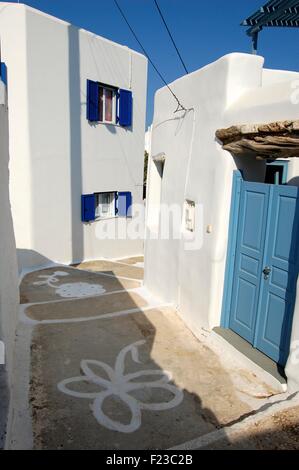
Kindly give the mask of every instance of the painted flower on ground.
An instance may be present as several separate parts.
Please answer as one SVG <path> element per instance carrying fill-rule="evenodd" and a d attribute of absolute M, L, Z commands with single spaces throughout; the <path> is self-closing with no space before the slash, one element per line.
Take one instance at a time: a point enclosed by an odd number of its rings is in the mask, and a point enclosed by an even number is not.
<path fill-rule="evenodd" d="M 56 271 L 52 274 L 48 275 L 39 275 L 38 278 L 43 280 L 34 283 L 33 285 L 40 286 L 47 285 L 56 289 L 58 287 L 55 284 L 59 282 L 59 277 L 62 277 L 69 276 L 69 273 L 62 271 Z"/>
<path fill-rule="evenodd" d="M 87 296 L 99 295 L 105 293 L 105 289 L 101 285 L 91 284 L 83 282 L 79 282 L 77 283 L 62 284 L 56 291 L 56 294 L 62 297 L 80 298 Z"/>
<path fill-rule="evenodd" d="M 34 285 L 41 286 L 46 285 L 55 289 L 57 295 L 66 298 L 80 298 L 89 296 L 100 295 L 106 292 L 102 285 L 96 284 L 92 284 L 84 282 L 70 283 L 64 284 L 57 286 L 60 277 L 69 276 L 69 273 L 62 271 L 57 271 L 50 275 L 40 275 L 39 278 L 44 280 L 33 283 Z"/>
<path fill-rule="evenodd" d="M 107 364 L 103 362 L 95 360 L 83 360 L 81 363 L 81 369 L 84 375 L 64 380 L 58 384 L 58 389 L 62 392 L 71 396 L 84 399 L 93 400 L 91 407 L 95 419 L 109 430 L 125 433 L 131 433 L 137 430 L 141 425 L 142 416 L 140 411 L 145 410 L 161 411 L 170 409 L 179 405 L 183 399 L 183 391 L 169 383 L 172 378 L 169 372 L 157 369 L 153 370 L 144 370 L 133 373 L 125 374 L 125 362 L 127 354 L 131 354 L 132 358 L 135 363 L 140 363 L 138 356 L 138 346 L 144 345 L 145 341 L 140 341 L 127 346 L 120 351 L 116 360 L 114 369 Z M 104 412 L 103 408 L 104 402 L 108 397 L 115 397 L 126 405 L 130 411 L 131 417 L 129 424 L 124 424 L 118 421 L 112 419 Z M 157 390 L 162 391 L 165 396 L 165 401 L 151 403 L 142 401 L 132 395 L 137 391 L 152 391 Z M 92 384 L 99 387 L 99 391 L 93 392 L 74 391 L 70 386 L 71 385 L 78 382 L 82 384 Z M 103 370 L 106 378 L 101 377 L 94 372 L 91 367 Z M 174 396 L 170 401 L 166 401 L 169 396 Z M 139 383 L 136 379 L 142 379 Z M 151 381 L 145 380 L 150 377 Z M 153 379 L 156 375 L 157 379 Z M 117 407 L 117 400 L 115 404 Z"/>

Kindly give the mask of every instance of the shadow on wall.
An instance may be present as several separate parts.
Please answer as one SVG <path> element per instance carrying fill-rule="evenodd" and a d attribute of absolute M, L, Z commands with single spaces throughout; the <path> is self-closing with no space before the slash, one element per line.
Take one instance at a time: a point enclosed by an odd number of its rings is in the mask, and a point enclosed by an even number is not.
<path fill-rule="evenodd" d="M 32 131 L 36 133 L 38 128 L 41 134 L 36 138 L 41 146 L 46 142 L 52 140 L 54 144 L 49 146 L 37 165 L 33 165 L 31 171 L 34 184 L 31 189 L 32 193 L 32 245 L 26 248 L 35 248 L 39 251 L 47 253 L 51 258 L 57 258 L 63 261 L 77 261 L 83 259 L 83 228 L 81 221 L 82 170 L 81 153 L 81 111 L 80 66 L 79 30 L 70 25 L 67 30 L 68 35 L 66 51 L 59 51 L 59 64 L 62 60 L 64 65 L 58 65 L 58 71 L 55 73 L 55 66 L 51 67 L 48 78 L 43 85 L 47 94 L 45 99 L 50 108 L 49 113 L 41 125 L 41 118 L 36 124 L 35 119 L 41 115 L 41 107 L 35 106 L 35 102 L 40 98 L 42 87 L 38 86 L 36 91 L 32 90 L 32 99 L 30 103 L 34 110 L 32 121 Z M 32 252 L 23 253 L 22 246 L 20 246 L 19 260 L 23 254 L 26 260 L 31 254 L 36 260 L 36 253 Z M 34 74 L 34 79 L 43 82 L 43 68 Z M 56 92 L 62 97 L 59 101 L 51 99 Z M 42 148 L 32 145 L 36 152 L 43 152 Z M 33 52 L 33 61 L 38 59 L 37 53 Z M 47 205 L 48 203 L 51 215 L 47 216 Z M 36 36 L 35 40 L 43 41 L 42 37 Z M 44 261 L 37 259 L 37 266 Z M 46 196 L 42 206 L 43 198 L 40 194 Z M 66 91 L 61 95 L 61 88 Z M 53 119 L 54 112 L 58 119 Z M 31 266 L 26 263 L 24 267 Z M 55 53 L 50 50 L 50 54 Z"/>
<path fill-rule="evenodd" d="M 116 134 L 116 128 L 114 124 L 113 125 L 107 124 L 105 126 L 108 131 L 112 134 Z"/>
<path fill-rule="evenodd" d="M 17 268 L 16 249 L 9 194 L 9 144 L 8 117 L 6 101 L 6 88 L 0 79 L 0 186 L 0 290 L 0 340 L 5 344 L 5 359 L 0 353 L 0 449 L 2 446 L 5 435 L 6 417 L 7 419 L 9 396 L 9 388 L 13 381 L 14 346 L 18 307 L 18 291 Z M 5 360 L 5 365 L 2 364 L 4 358 Z M 3 344 L 1 348 L 1 354 L 3 349 Z"/>
<path fill-rule="evenodd" d="M 252 156 L 233 156 L 237 169 L 241 171 L 244 179 L 246 181 L 258 182 L 263 183 L 265 182 L 266 170 L 266 160 L 257 160 Z"/>
<path fill-rule="evenodd" d="M 291 178 L 288 182 L 288 185 L 295 186 L 299 187 L 299 176 Z"/>
<path fill-rule="evenodd" d="M 33 250 L 18 248 L 17 251 L 17 262 L 18 260 L 19 273 L 24 269 L 32 267 L 46 266 L 50 266 L 54 264 L 55 264 L 52 260 L 41 254 Z"/>
<path fill-rule="evenodd" d="M 295 201 L 293 224 L 291 236 L 290 248 L 288 264 L 286 294 L 286 298 L 285 309 L 281 333 L 280 343 L 286 347 L 280 351 L 280 362 L 285 365 L 290 352 L 291 342 L 291 338 L 294 325 L 299 320 L 294 316 L 296 315 L 295 308 L 296 298 L 298 294 L 297 291 L 297 284 L 299 272 L 299 253 L 298 249 L 299 231 L 299 187 L 297 190 L 297 198 Z M 294 368 L 290 357 L 290 364 L 291 368 Z M 293 180 L 297 180 L 299 178 L 293 178 Z M 295 369 L 297 371 L 297 367 L 295 363 Z"/>
<path fill-rule="evenodd" d="M 81 206 L 82 184 L 82 158 L 81 115 L 81 97 L 80 74 L 80 54 L 79 29 L 70 25 L 68 30 L 69 38 L 69 90 L 70 112 L 70 157 L 71 179 L 71 221 L 72 251 L 72 262 L 84 260 L 83 224 L 81 222 Z"/>
<path fill-rule="evenodd" d="M 266 160 L 258 160 L 251 155 L 244 155 L 240 156 L 234 155 L 227 151 L 227 157 L 233 159 L 238 170 L 242 172 L 243 177 L 245 181 L 260 182 L 264 183 L 266 174 Z M 219 145 L 222 150 L 223 148 L 223 143 L 215 136 L 215 142 Z"/>

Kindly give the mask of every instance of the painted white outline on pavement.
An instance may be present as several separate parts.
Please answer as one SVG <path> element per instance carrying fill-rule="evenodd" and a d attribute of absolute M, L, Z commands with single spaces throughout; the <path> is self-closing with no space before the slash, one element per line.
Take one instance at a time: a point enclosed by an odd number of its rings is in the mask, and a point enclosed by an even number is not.
<path fill-rule="evenodd" d="M 116 279 L 120 279 L 129 281 L 138 282 L 141 284 L 143 283 L 143 279 L 130 278 L 128 277 L 121 276 L 114 274 L 110 274 L 105 272 L 99 271 L 97 272 L 92 270 L 77 268 L 73 268 L 71 269 L 75 269 L 78 271 L 87 272 L 90 274 L 94 274 L 98 276 L 102 276 L 111 277 Z"/>
<path fill-rule="evenodd" d="M 142 269 L 144 268 L 144 261 L 140 262 L 136 262 L 132 264 L 121 262 L 123 261 L 106 260 L 112 263 L 121 265 L 129 267 L 137 268 Z M 138 264 L 141 264 L 141 266 L 138 266 Z"/>
<path fill-rule="evenodd" d="M 33 268 L 24 269 L 21 273 L 19 277 L 19 287 L 27 275 L 48 270 L 53 269 L 59 268 L 64 269 L 68 269 L 77 272 L 84 272 L 98 276 L 102 276 L 111 277 L 117 279 L 130 281 L 137 282 L 142 285 L 144 279 L 138 279 L 112 274 L 107 273 L 99 271 L 95 271 L 81 268 L 75 267 L 71 265 L 64 265 L 53 263 Z M 101 261 L 107 261 L 106 259 Z M 127 265 L 130 266 L 132 265 Z"/>
<path fill-rule="evenodd" d="M 131 309 L 93 316 L 87 317 L 81 317 L 65 319 L 41 320 L 35 320 L 28 317 L 25 311 L 28 307 L 28 305 L 23 309 L 21 309 L 20 316 L 23 323 L 35 325 L 54 324 L 77 323 L 96 320 L 118 317 L 138 313 L 143 313 L 148 311 L 153 310 L 170 307 L 172 304 L 160 304 L 156 305 L 150 305 L 146 307 L 138 307 Z"/>
<path fill-rule="evenodd" d="M 140 286 L 135 288 L 118 290 L 114 291 L 106 292 L 102 294 L 84 296 L 84 298 L 66 298 L 56 299 L 44 301 L 39 301 L 26 303 L 22 303 L 19 305 L 29 307 L 33 306 L 37 306 L 49 304 L 53 304 L 70 302 L 74 302 L 78 300 L 84 300 L 103 297 L 115 294 L 119 294 L 126 293 L 126 292 L 133 293 L 139 290 Z"/>
<path fill-rule="evenodd" d="M 55 294 L 63 298 L 79 299 L 94 295 L 100 295 L 106 292 L 102 285 L 97 284 L 93 284 L 85 282 L 75 282 L 64 284 L 58 285 L 59 277 L 63 277 L 71 275 L 70 273 L 63 271 L 55 271 L 54 273 L 47 275 L 39 275 L 38 278 L 43 280 L 41 280 L 33 283 L 33 286 L 47 286 L 55 289 Z"/>
<path fill-rule="evenodd" d="M 174 385 L 169 383 L 172 379 L 172 374 L 167 371 L 157 369 L 153 370 L 143 370 L 135 373 L 125 374 L 125 364 L 126 356 L 130 354 L 135 363 L 140 363 L 138 352 L 138 347 L 144 345 L 147 341 L 141 340 L 125 347 L 119 352 L 113 369 L 107 364 L 101 361 L 93 360 L 81 360 L 81 369 L 84 375 L 64 380 L 57 385 L 58 389 L 62 392 L 73 397 L 94 400 L 91 409 L 96 420 L 103 426 L 110 430 L 125 433 L 132 433 L 140 428 L 142 417 L 141 410 L 163 411 L 171 409 L 181 404 L 184 397 L 183 391 Z M 113 396 L 118 397 L 129 409 L 131 413 L 131 419 L 129 424 L 125 424 L 114 420 L 107 416 L 103 410 L 103 404 L 105 399 Z M 159 389 L 165 390 L 174 396 L 170 401 L 150 403 L 145 403 L 129 394 L 132 392 L 145 389 Z M 97 384 L 100 388 L 100 392 L 78 392 L 68 388 L 69 384 L 77 383 L 78 382 Z M 105 379 L 93 372 L 89 365 L 94 365 L 104 370 L 109 379 Z M 136 382 L 137 378 L 146 377 L 161 376 L 157 380 Z"/>

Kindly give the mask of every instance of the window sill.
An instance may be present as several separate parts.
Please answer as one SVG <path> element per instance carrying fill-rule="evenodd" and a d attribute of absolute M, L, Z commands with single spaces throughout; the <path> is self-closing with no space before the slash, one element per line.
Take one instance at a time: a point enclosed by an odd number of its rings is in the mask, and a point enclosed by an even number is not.
<path fill-rule="evenodd" d="M 95 220 L 94 220 L 90 222 L 94 222 L 105 221 L 110 220 L 118 218 L 118 217 L 116 214 L 115 216 L 103 217 L 96 217 Z"/>
<path fill-rule="evenodd" d="M 111 126 L 116 127 L 121 129 L 130 130 L 131 130 L 132 126 L 127 126 L 121 125 L 118 123 L 107 122 L 99 121 L 88 121 L 91 127 L 100 125 L 107 126 Z"/>
<path fill-rule="evenodd" d="M 121 216 L 115 215 L 117 216 L 105 217 L 106 218 L 97 217 L 96 219 L 88 221 L 83 221 L 84 224 L 89 224 L 89 225 L 96 222 L 102 222 L 110 220 L 119 219 L 132 219 L 132 216 Z"/>
<path fill-rule="evenodd" d="M 88 121 L 90 125 L 96 125 L 94 126 L 101 125 L 110 126 L 119 127 L 123 127 L 118 124 L 119 123 L 114 122 L 96 121 Z"/>

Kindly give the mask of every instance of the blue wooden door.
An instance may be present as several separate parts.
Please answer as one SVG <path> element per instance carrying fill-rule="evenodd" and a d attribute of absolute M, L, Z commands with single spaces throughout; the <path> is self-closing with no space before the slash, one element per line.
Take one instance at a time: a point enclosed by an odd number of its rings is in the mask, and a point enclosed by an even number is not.
<path fill-rule="evenodd" d="M 230 315 L 229 327 L 238 334 L 278 363 L 284 365 L 288 356 L 293 313 L 296 294 L 296 284 L 298 273 L 299 213 L 299 192 L 297 187 L 261 184 L 242 181 L 241 188 L 239 214 Z"/>
<path fill-rule="evenodd" d="M 299 192 L 297 187 L 285 186 L 272 186 L 269 204 L 269 214 L 265 248 L 264 265 L 267 274 L 262 273 L 261 289 L 255 340 L 254 345 L 278 363 L 284 365 L 289 354 L 290 338 L 296 292 L 296 287 L 298 272 L 299 214 Z"/>
<path fill-rule="evenodd" d="M 254 342 L 255 330 L 260 288 L 260 275 L 263 264 L 266 224 L 267 219 L 270 185 L 247 182 L 242 182 L 241 191 L 237 244 L 234 275 L 230 321 L 230 328 L 252 344 Z"/>

